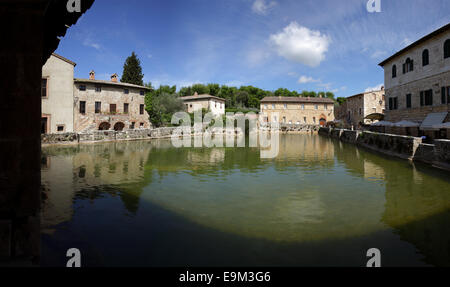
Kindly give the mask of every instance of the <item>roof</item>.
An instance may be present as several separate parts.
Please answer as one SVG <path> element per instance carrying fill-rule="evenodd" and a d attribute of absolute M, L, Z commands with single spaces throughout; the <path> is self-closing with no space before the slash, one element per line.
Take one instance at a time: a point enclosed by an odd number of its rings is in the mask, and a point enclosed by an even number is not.
<path fill-rule="evenodd" d="M 311 97 L 266 97 L 261 100 L 261 103 L 313 103 L 327 103 L 334 104 L 333 100 L 329 98 Z"/>
<path fill-rule="evenodd" d="M 207 99 L 215 99 L 223 102 L 227 101 L 225 99 L 210 95 L 206 94 L 202 94 L 204 95 L 198 95 L 190 96 L 180 97 L 181 100 L 186 101 L 206 100 Z"/>
<path fill-rule="evenodd" d="M 384 92 L 383 88 L 382 90 L 373 91 L 369 91 L 367 92 L 361 93 L 351 96 L 347 97 L 347 99 L 358 97 L 363 96 L 369 94 L 375 93 Z"/>
<path fill-rule="evenodd" d="M 55 53 L 52 53 L 52 57 L 53 56 L 60 59 L 61 60 L 62 60 L 74 66 L 78 65 L 74 62 L 62 56 Z"/>
<path fill-rule="evenodd" d="M 150 88 L 143 86 L 136 85 L 132 84 L 119 82 L 115 82 L 103 80 L 97 80 L 83 79 L 79 79 L 75 78 L 74 81 L 76 83 L 87 83 L 98 84 L 115 86 L 122 87 L 126 87 L 140 89 L 151 90 Z"/>
<path fill-rule="evenodd" d="M 404 48 L 388 58 L 379 64 L 382 68 L 385 64 L 393 59 L 409 50 L 428 40 L 440 34 L 449 30 L 450 28 L 450 23 L 446 25 L 423 37 L 418 40 L 415 42 Z"/>

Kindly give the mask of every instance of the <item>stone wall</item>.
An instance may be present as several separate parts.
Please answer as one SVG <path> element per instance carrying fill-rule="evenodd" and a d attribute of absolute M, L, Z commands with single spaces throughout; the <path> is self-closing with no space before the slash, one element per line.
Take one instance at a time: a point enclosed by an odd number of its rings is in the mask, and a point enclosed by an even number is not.
<path fill-rule="evenodd" d="M 435 159 L 434 165 L 435 165 L 442 168 L 450 170 L 450 140 L 435 140 Z"/>
<path fill-rule="evenodd" d="M 426 163 L 442 169 L 450 170 L 450 140 L 435 140 L 433 144 L 426 144 L 422 143 L 422 139 L 417 137 L 388 134 L 364 131 L 355 131 L 339 129 L 325 128 L 320 128 L 319 135 L 325 136 L 338 139 L 344 142 L 352 143 L 375 151 L 400 158 Z"/>

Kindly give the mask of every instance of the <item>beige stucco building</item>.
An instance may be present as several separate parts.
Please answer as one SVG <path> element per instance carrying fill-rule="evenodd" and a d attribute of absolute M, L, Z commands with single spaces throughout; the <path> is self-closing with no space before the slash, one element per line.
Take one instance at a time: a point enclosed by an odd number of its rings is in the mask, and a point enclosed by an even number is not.
<path fill-rule="evenodd" d="M 396 53 L 382 62 L 380 66 L 384 68 L 384 72 L 386 92 L 386 120 L 392 122 L 407 121 L 419 124 L 419 132 L 434 137 L 441 137 L 440 132 L 450 128 L 450 124 L 443 124 L 450 121 L 448 113 L 450 109 L 450 24 L 447 25 L 429 34 Z"/>
<path fill-rule="evenodd" d="M 343 122 L 346 127 L 352 127 L 356 128 L 363 124 L 369 124 L 374 121 L 366 119 L 367 116 L 373 114 L 384 114 L 385 110 L 385 92 L 383 87 L 381 90 L 377 91 L 366 92 L 349 97 L 346 100 L 341 106 L 337 107 L 335 115 L 337 119 Z"/>
<path fill-rule="evenodd" d="M 188 96 L 179 98 L 184 102 L 185 109 L 188 113 L 192 113 L 198 110 L 204 109 L 209 111 L 216 116 L 220 116 L 225 114 L 225 99 L 206 94 L 202 95 L 198 95 L 196 92 L 193 96 Z"/>
<path fill-rule="evenodd" d="M 324 125 L 329 121 L 334 121 L 334 100 L 327 98 L 293 97 L 267 97 L 261 100 L 260 109 L 261 114 L 264 118 L 265 123 L 274 122 L 285 124 L 294 124 L 298 125 L 303 124 L 319 125 Z"/>
<path fill-rule="evenodd" d="M 89 79 L 74 79 L 74 71 L 75 63 L 54 53 L 43 67 L 42 88 L 41 86 L 42 108 L 41 133 L 45 134 L 64 133 L 74 132 L 79 133 L 95 130 L 114 130 L 119 131 L 124 129 L 151 128 L 148 115 L 145 109 L 145 93 L 149 88 L 141 86 L 118 82 L 118 74 L 113 74 L 110 81 L 96 80 L 94 71 L 90 72 Z"/>
<path fill-rule="evenodd" d="M 147 112 L 145 110 L 145 92 L 150 89 L 146 87 L 125 83 L 119 82 L 116 74 L 112 75 L 111 81 L 95 80 L 95 71 L 90 71 L 90 79 L 74 79 L 74 110 L 75 132 L 82 132 L 92 130 L 113 130 L 120 131 L 125 129 L 150 128 L 151 126 Z"/>
<path fill-rule="evenodd" d="M 74 68 L 77 64 L 63 57 L 53 53 L 42 68 L 42 80 L 41 95 L 42 101 L 41 133 L 74 132 L 73 104 L 73 97 L 74 93 L 73 88 Z"/>

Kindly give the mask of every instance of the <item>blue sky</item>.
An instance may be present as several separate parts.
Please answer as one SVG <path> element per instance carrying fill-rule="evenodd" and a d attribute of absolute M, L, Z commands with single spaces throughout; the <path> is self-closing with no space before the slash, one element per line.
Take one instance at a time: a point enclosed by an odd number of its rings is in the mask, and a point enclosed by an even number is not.
<path fill-rule="evenodd" d="M 180 87 L 197 83 L 216 83 L 236 86 L 251 85 L 270 90 L 275 90 L 281 87 L 299 91 L 306 90 L 332 90 L 337 96 L 346 97 L 383 84 L 383 72 L 378 63 L 415 40 L 450 22 L 450 0 L 381 0 L 382 13 L 369 13 L 366 8 L 367 0 L 156 0 L 96 0 L 93 6 L 67 33 L 56 52 L 76 62 L 75 78 L 87 78 L 90 70 L 95 70 L 97 79 L 108 79 L 112 73 L 122 74 L 124 60 L 135 50 L 141 61 L 146 82 L 151 82 L 155 86 L 162 84 Z"/>

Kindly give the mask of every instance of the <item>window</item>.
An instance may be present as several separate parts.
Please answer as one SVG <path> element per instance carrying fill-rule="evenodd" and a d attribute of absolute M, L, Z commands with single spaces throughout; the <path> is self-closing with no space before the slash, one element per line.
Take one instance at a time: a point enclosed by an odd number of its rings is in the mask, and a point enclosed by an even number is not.
<path fill-rule="evenodd" d="M 422 62 L 423 66 L 425 66 L 429 65 L 429 53 L 428 49 L 425 49 L 422 54 Z"/>
<path fill-rule="evenodd" d="M 412 107 L 412 103 L 411 94 L 407 94 L 406 97 L 406 108 L 410 108 Z"/>
<path fill-rule="evenodd" d="M 86 112 L 86 102 L 84 101 L 80 101 L 80 114 L 85 114 Z"/>
<path fill-rule="evenodd" d="M 389 99 L 389 110 L 397 110 L 398 108 L 398 98 L 396 97 L 392 97 L 390 98 Z"/>
<path fill-rule="evenodd" d="M 48 132 L 48 125 L 49 121 L 48 117 L 42 117 L 41 120 L 41 134 L 47 134 Z"/>
<path fill-rule="evenodd" d="M 328 108 L 327 104 L 325 104 L 324 107 L 325 110 L 329 109 Z"/>
<path fill-rule="evenodd" d="M 144 128 L 144 123 L 140 123 L 140 128 Z"/>
<path fill-rule="evenodd" d="M 429 106 L 433 105 L 433 93 L 431 89 L 426 91 L 421 91 L 420 94 L 420 105 L 423 106 Z"/>
<path fill-rule="evenodd" d="M 284 104 L 284 109 L 287 109 L 287 104 Z"/>
<path fill-rule="evenodd" d="M 131 122 L 133 123 L 131 124 L 130 129 L 133 129 L 131 130 L 135 129 L 135 122 Z"/>
<path fill-rule="evenodd" d="M 140 106 L 140 114 L 143 115 L 144 113 L 144 106 L 142 103 Z"/>
<path fill-rule="evenodd" d="M 403 74 L 413 71 L 414 66 L 413 62 L 414 61 L 409 58 L 407 58 L 405 63 L 403 65 Z"/>
<path fill-rule="evenodd" d="M 47 79 L 42 79 L 41 84 L 41 97 L 43 98 L 47 98 L 48 96 L 47 92 L 48 92 L 47 86 L 48 82 Z"/>
<path fill-rule="evenodd" d="M 315 110 L 318 110 L 318 105 L 315 105 Z"/>
<path fill-rule="evenodd" d="M 86 85 L 79 85 L 79 90 L 82 91 L 86 91 Z"/>
<path fill-rule="evenodd" d="M 313 117 L 313 123 L 316 123 L 316 119 L 317 118 Z"/>
<path fill-rule="evenodd" d="M 272 104 L 272 109 L 275 109 L 275 104 Z"/>
<path fill-rule="evenodd" d="M 450 87 L 447 87 L 447 104 L 450 104 Z"/>
<path fill-rule="evenodd" d="M 264 106 L 264 109 L 268 109 L 268 105 L 266 103 Z"/>
<path fill-rule="evenodd" d="M 305 105 L 303 103 L 301 106 L 302 111 L 303 110 L 305 109 Z"/>
<path fill-rule="evenodd" d="M 449 58 L 450 56 L 450 39 L 449 39 L 445 41 L 444 46 L 444 58 Z"/>
<path fill-rule="evenodd" d="M 286 123 L 286 117 L 283 117 L 283 123 Z"/>
<path fill-rule="evenodd" d="M 442 87 L 441 90 L 441 104 L 446 104 L 446 87 Z"/>
<path fill-rule="evenodd" d="M 63 125 L 58 125 L 57 128 L 57 132 L 64 132 L 65 128 L 65 126 Z"/>
<path fill-rule="evenodd" d="M 393 65 L 392 70 L 392 78 L 396 78 L 397 76 L 397 69 L 396 65 Z"/>
<path fill-rule="evenodd" d="M 306 125 L 307 122 L 307 118 L 305 116 L 304 118 L 304 122 Z"/>
<path fill-rule="evenodd" d="M 124 89 L 124 94 L 129 94 L 129 89 Z"/>
<path fill-rule="evenodd" d="M 141 96 L 145 96 L 145 91 L 141 90 L 140 93 Z"/>
<path fill-rule="evenodd" d="M 124 114 L 128 114 L 129 112 L 129 104 L 128 103 L 124 103 Z"/>
<path fill-rule="evenodd" d="M 111 114 L 115 114 L 116 112 L 116 104 L 110 104 L 110 112 Z"/>
<path fill-rule="evenodd" d="M 97 114 L 101 113 L 101 102 L 95 102 L 95 113 Z"/>
<path fill-rule="evenodd" d="M 359 115 L 362 115 L 362 110 L 363 109 L 359 108 Z"/>
<path fill-rule="evenodd" d="M 98 93 L 102 91 L 102 87 L 100 85 L 96 85 L 95 89 L 95 93 L 96 92 Z"/>

